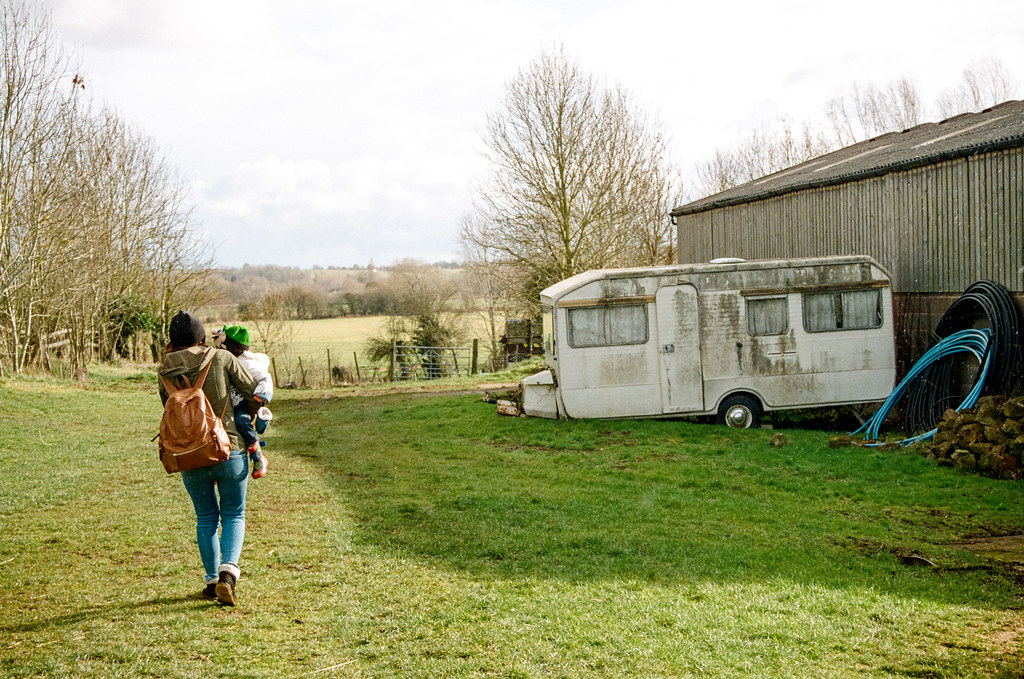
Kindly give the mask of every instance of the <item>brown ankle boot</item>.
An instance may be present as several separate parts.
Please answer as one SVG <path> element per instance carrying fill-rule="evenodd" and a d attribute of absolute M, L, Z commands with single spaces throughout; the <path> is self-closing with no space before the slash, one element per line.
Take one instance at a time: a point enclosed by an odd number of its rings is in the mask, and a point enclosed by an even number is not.
<path fill-rule="evenodd" d="M 219 575 L 219 580 L 216 586 L 216 592 L 217 600 L 222 604 L 234 606 L 236 603 L 234 593 L 236 579 L 234 575 L 227 571 L 221 571 Z"/>

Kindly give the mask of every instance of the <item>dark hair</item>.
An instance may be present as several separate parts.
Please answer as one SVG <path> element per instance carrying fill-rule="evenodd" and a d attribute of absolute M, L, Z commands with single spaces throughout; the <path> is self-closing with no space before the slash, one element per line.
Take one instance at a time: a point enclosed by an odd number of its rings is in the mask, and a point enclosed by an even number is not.
<path fill-rule="evenodd" d="M 245 351 L 249 349 L 249 345 L 243 344 L 229 337 L 225 337 L 223 347 L 235 356 L 240 356 Z"/>

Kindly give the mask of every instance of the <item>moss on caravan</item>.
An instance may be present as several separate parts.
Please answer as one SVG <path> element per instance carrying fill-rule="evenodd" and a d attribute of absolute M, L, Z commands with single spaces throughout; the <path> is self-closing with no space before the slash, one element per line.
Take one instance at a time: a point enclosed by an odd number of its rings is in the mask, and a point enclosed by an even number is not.
<path fill-rule="evenodd" d="M 889 395 L 895 383 L 895 349 L 890 275 L 873 259 L 862 255 L 784 260 L 717 260 L 711 263 L 647 268 L 588 271 L 550 286 L 541 293 L 547 370 L 524 380 L 524 411 L 529 415 L 553 418 L 603 418 L 717 415 L 720 423 L 741 427 L 757 426 L 764 411 L 882 401 Z"/>

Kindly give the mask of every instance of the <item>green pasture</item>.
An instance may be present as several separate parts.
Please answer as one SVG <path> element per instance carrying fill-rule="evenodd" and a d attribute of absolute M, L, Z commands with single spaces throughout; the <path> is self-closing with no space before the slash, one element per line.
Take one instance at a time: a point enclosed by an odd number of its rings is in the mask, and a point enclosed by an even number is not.
<path fill-rule="evenodd" d="M 387 318 L 383 316 L 345 317 L 313 320 L 270 322 L 276 340 L 291 357 L 304 356 L 307 360 L 325 362 L 328 350 L 331 354 L 332 362 L 339 365 L 353 365 L 355 353 L 361 362 L 366 360 L 362 355 L 366 340 L 380 332 L 386 326 Z M 251 333 L 253 347 L 259 351 L 266 351 L 266 347 L 258 325 L 251 322 L 232 320 L 223 323 L 245 325 Z M 220 327 L 221 323 L 211 323 L 207 329 L 211 332 Z"/>
<path fill-rule="evenodd" d="M 341 395 L 341 390 L 280 391 L 268 440 L 269 475 L 250 484 L 247 536 L 235 609 L 198 599 L 201 582 L 191 506 L 179 479 L 163 473 L 152 442 L 161 412 L 151 371 L 97 371 L 85 387 L 43 378 L 8 380 L 0 390 L 0 675 L 14 677 L 712 677 L 1003 678 L 1024 676 L 1021 564 L 966 549 L 965 539 L 1024 533 L 1021 484 L 959 474 L 911 452 L 828 447 L 829 432 L 784 430 L 788 445 L 772 447 L 769 431 L 738 431 L 684 421 L 553 421 L 502 417 L 476 393 Z"/>
<path fill-rule="evenodd" d="M 285 325 L 292 353 L 301 356 L 318 357 L 330 349 L 332 356 L 350 365 L 353 360 L 353 354 L 358 354 L 361 361 L 365 341 L 382 331 L 386 323 L 386 317 L 376 316 L 374 317 L 352 317 L 299 321 L 288 321 Z"/>
<path fill-rule="evenodd" d="M 271 352 L 279 372 L 279 382 L 294 381 L 301 382 L 300 361 L 310 387 L 327 385 L 328 357 L 332 366 L 343 366 L 354 371 L 358 362 L 363 379 L 367 379 L 375 374 L 381 378 L 386 372 L 386 365 L 372 365 L 364 354 L 365 343 L 369 338 L 381 333 L 387 324 L 387 316 L 369 316 L 281 322 L 272 325 L 274 329 L 283 340 L 279 342 L 279 351 Z M 486 366 L 489 355 L 489 337 L 481 314 L 467 313 L 461 318 L 469 347 L 474 337 L 479 340 L 479 366 Z M 255 324 L 238 321 L 228 321 L 245 324 L 253 335 L 253 347 L 260 351 L 265 351 L 264 342 Z M 213 324 L 208 328 L 211 332 L 221 324 Z"/>

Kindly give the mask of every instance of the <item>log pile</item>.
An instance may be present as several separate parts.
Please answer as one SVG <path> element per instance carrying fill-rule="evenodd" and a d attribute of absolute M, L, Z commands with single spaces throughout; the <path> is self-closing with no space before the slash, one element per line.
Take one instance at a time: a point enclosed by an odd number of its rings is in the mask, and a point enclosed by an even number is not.
<path fill-rule="evenodd" d="M 941 465 L 951 466 L 966 472 L 973 472 L 997 478 L 1020 478 L 1024 467 L 1024 396 L 1008 399 L 1000 395 L 981 398 L 973 409 L 957 412 L 951 409 L 946 411 L 938 425 L 937 432 L 924 451 L 927 456 Z"/>

